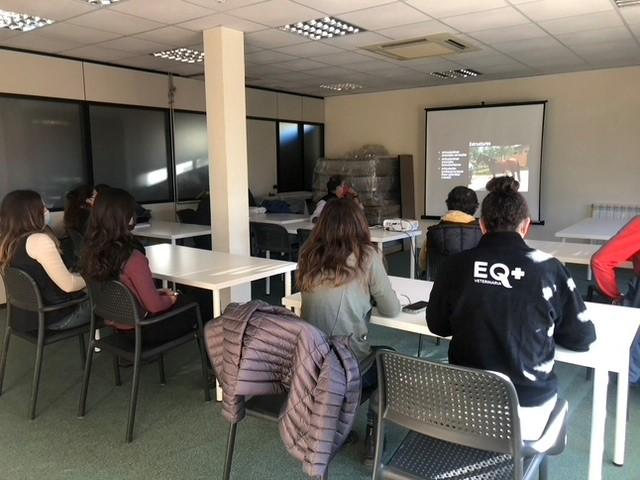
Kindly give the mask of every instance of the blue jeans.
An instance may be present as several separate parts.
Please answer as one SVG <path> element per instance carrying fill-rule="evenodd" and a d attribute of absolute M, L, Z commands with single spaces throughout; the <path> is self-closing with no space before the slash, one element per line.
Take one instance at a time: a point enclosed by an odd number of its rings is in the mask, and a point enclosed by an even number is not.
<path fill-rule="evenodd" d="M 629 381 L 632 383 L 640 383 L 640 331 L 636 336 L 631 346 L 630 354 L 629 377 Z"/>

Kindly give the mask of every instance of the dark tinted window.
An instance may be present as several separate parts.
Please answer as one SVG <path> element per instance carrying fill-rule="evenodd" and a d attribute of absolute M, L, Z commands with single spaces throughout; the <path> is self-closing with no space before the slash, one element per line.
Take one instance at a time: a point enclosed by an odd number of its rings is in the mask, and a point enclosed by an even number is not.
<path fill-rule="evenodd" d="M 208 148 L 206 118 L 205 114 L 181 112 L 174 112 L 174 130 L 177 183 L 177 197 L 178 201 L 195 199 L 209 190 Z"/>

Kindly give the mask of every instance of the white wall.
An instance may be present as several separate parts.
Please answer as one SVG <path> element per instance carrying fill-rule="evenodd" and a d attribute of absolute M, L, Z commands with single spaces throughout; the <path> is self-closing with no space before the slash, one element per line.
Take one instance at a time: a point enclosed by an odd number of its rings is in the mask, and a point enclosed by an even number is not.
<path fill-rule="evenodd" d="M 533 229 L 532 238 L 553 239 L 554 232 L 588 216 L 590 203 L 601 201 L 640 204 L 640 129 L 638 121 L 640 109 L 640 67 L 623 68 L 485 82 L 325 98 L 325 138 L 327 156 L 336 157 L 365 144 L 382 144 L 392 153 L 408 153 L 414 156 L 416 212 L 424 213 L 424 151 L 425 107 L 542 100 L 548 100 L 545 123 L 541 202 L 541 211 L 546 224 Z"/>

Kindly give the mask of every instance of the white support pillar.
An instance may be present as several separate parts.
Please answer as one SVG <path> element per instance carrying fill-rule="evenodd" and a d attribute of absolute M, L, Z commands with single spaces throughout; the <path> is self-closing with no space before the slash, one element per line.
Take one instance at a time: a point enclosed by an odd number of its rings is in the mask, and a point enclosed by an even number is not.
<path fill-rule="evenodd" d="M 243 32 L 223 27 L 217 27 L 203 32 L 205 59 L 205 79 L 210 182 L 212 222 L 212 244 L 215 251 L 244 255 L 250 255 L 249 224 L 245 84 L 244 53 L 244 36 Z M 231 301 L 245 301 L 251 298 L 250 285 L 233 288 L 229 291 L 221 291 L 222 308 Z"/>

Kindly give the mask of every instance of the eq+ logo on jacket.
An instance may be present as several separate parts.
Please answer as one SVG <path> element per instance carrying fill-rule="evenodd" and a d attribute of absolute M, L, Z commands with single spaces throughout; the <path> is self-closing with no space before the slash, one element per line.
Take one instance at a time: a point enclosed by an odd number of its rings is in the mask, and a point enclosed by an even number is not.
<path fill-rule="evenodd" d="M 510 282 L 510 277 L 516 280 L 520 280 L 525 276 L 525 272 L 519 267 L 513 269 L 502 263 L 494 263 L 490 265 L 485 261 L 474 261 L 474 282 L 479 283 L 493 285 L 500 285 L 509 289 L 513 288 Z"/>

